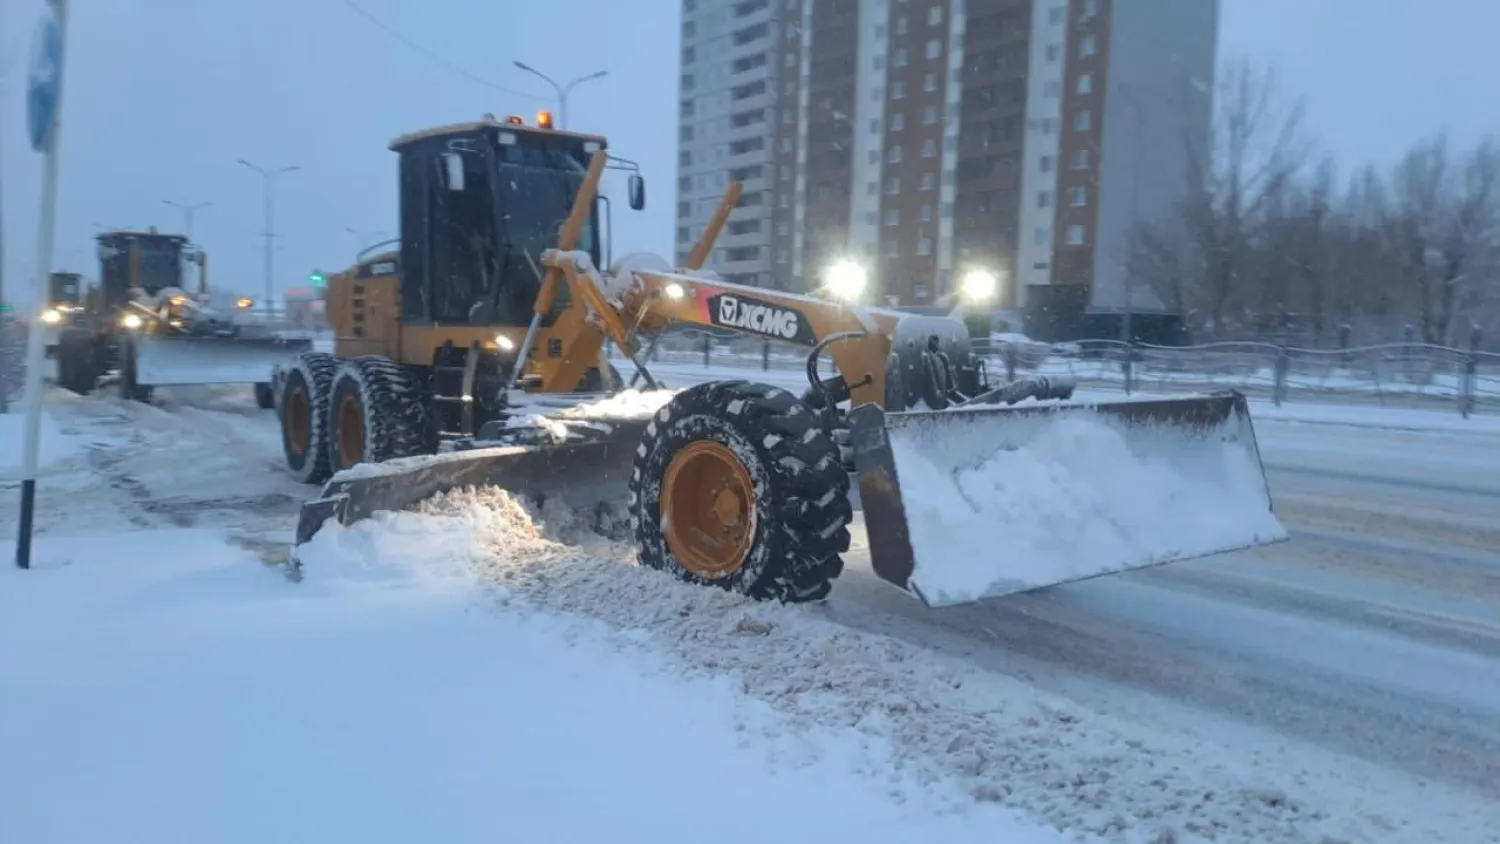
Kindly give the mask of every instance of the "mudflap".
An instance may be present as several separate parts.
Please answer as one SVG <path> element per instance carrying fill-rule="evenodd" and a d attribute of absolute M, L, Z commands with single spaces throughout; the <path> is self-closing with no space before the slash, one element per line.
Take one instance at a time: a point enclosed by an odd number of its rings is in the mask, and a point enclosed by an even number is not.
<path fill-rule="evenodd" d="M 190 385 L 271 383 L 274 368 L 299 354 L 312 349 L 312 339 L 258 338 L 168 335 L 164 336 L 136 335 L 131 340 L 136 350 L 136 383 L 150 387 Z"/>
<path fill-rule="evenodd" d="M 966 603 L 1110 574 L 1263 545 L 1287 538 L 1274 512 L 1246 401 L 1237 391 L 1202 396 L 980 407 L 888 413 L 873 404 L 855 408 L 850 415 L 850 433 L 873 568 L 878 577 L 911 593 L 932 607 Z"/>
<path fill-rule="evenodd" d="M 496 487 L 539 503 L 553 499 L 572 509 L 590 511 L 611 503 L 625 504 L 633 460 L 649 418 L 617 420 L 589 420 L 589 425 L 572 428 L 572 436 L 563 435 L 554 427 L 549 438 L 527 444 L 472 448 L 435 455 L 403 458 L 376 464 L 363 464 L 333 476 L 317 499 L 306 502 L 301 510 L 292 557 L 293 570 L 301 570 L 298 550 L 313 538 L 330 519 L 347 526 L 383 511 L 403 511 L 442 493 L 465 488 Z"/>

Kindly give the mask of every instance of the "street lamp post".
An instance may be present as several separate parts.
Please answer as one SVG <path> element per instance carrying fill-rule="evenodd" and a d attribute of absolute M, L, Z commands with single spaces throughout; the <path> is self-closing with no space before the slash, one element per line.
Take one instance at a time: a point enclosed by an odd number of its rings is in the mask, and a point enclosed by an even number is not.
<path fill-rule="evenodd" d="M 202 202 L 190 205 L 163 198 L 162 203 L 178 209 L 184 214 L 184 233 L 190 242 L 193 238 L 194 220 L 196 211 L 213 206 L 212 202 Z"/>
<path fill-rule="evenodd" d="M 273 299 L 273 274 L 272 241 L 275 236 L 273 225 L 273 184 L 276 176 L 302 169 L 297 165 L 286 166 L 276 170 L 268 170 L 244 159 L 240 159 L 239 163 L 261 175 L 263 180 L 264 206 L 264 296 L 264 309 L 269 313 Z"/>
<path fill-rule="evenodd" d="M 567 98 L 572 89 L 583 82 L 602 78 L 607 75 L 608 71 L 601 70 L 572 80 L 564 85 L 560 85 L 551 78 L 532 67 L 520 61 L 513 61 L 514 65 L 519 69 L 537 76 L 552 86 L 557 95 L 558 103 L 557 127 L 564 130 L 567 126 Z"/>
<path fill-rule="evenodd" d="M 346 227 L 345 231 L 354 236 L 357 243 L 357 251 L 361 252 L 376 243 L 386 234 L 384 231 L 366 232 L 350 227 Z"/>

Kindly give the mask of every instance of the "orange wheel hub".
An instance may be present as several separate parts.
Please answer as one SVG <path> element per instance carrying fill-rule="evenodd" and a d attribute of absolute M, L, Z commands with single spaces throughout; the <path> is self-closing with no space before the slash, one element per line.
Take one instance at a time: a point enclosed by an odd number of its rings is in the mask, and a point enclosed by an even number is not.
<path fill-rule="evenodd" d="M 288 445 L 297 455 L 307 455 L 310 449 L 311 431 L 311 412 L 306 390 L 299 386 L 290 390 L 284 401 L 283 416 Z"/>
<path fill-rule="evenodd" d="M 673 455 L 662 480 L 662 518 L 667 546 L 680 565 L 693 574 L 706 579 L 719 579 L 736 573 L 743 565 L 752 543 L 755 527 L 755 503 L 753 483 L 748 469 L 730 448 L 716 441 L 702 440 L 689 444 Z"/>
<path fill-rule="evenodd" d="M 349 468 L 363 461 L 365 452 L 364 409 L 357 396 L 352 392 L 343 396 L 339 404 L 337 414 L 337 449 L 340 461 L 340 468 Z"/>

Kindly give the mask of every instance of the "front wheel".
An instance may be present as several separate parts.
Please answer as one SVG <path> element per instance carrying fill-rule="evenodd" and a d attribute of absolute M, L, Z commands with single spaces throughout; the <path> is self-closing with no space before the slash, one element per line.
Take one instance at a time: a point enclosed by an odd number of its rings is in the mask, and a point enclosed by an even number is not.
<path fill-rule="evenodd" d="M 328 353 L 308 352 L 299 355 L 284 372 L 279 382 L 278 414 L 281 425 L 284 452 L 288 468 L 294 477 L 302 483 L 315 484 L 325 482 L 331 474 L 329 459 L 327 420 L 332 381 L 340 366 L 339 359 Z"/>
<path fill-rule="evenodd" d="M 330 467 L 336 473 L 362 463 L 378 463 L 392 459 L 436 452 L 436 437 L 428 421 L 422 387 L 410 369 L 385 357 L 370 355 L 346 360 L 333 380 L 328 408 L 329 455 Z"/>
<path fill-rule="evenodd" d="M 655 416 L 638 449 L 630 482 L 630 508 L 642 563 L 690 582 L 715 585 L 756 598 L 796 602 L 823 599 L 842 570 L 841 553 L 849 548 L 852 510 L 848 495 L 851 479 L 841 464 L 839 448 L 816 414 L 786 389 L 744 381 L 722 381 L 702 384 L 680 392 Z"/>

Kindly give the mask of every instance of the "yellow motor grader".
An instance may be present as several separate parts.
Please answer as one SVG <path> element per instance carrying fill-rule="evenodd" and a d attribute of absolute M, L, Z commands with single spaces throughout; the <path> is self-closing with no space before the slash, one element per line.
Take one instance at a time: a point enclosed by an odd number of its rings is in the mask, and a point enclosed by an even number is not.
<path fill-rule="evenodd" d="M 868 308 L 848 299 L 787 293 L 730 283 L 700 269 L 740 196 L 735 183 L 682 268 L 644 253 L 607 261 L 599 233 L 610 209 L 598 189 L 606 168 L 627 169 L 629 205 L 644 207 L 644 183 L 633 163 L 610 156 L 604 138 L 491 119 L 398 137 L 401 231 L 393 249 L 363 253 L 351 269 L 328 279 L 328 315 L 337 337 L 333 353 L 304 353 L 276 379 L 287 465 L 302 480 L 327 486 L 303 508 L 296 539 L 300 550 L 330 519 L 347 526 L 378 511 L 402 510 L 445 490 L 488 485 L 581 508 L 628 507 L 641 562 L 688 580 L 787 602 L 822 599 L 842 570 L 857 484 L 875 574 L 933 605 L 952 604 L 1275 541 L 1285 534 L 1273 515 L 1245 399 L 1240 394 L 1075 402 L 1071 382 L 1038 377 L 991 385 L 961 320 Z M 639 345 L 674 324 L 707 327 L 803 347 L 810 384 L 803 395 L 749 380 L 720 380 L 660 393 Z M 656 401 L 634 411 L 630 402 L 597 402 L 621 386 L 604 353 L 607 342 L 619 349 Z M 825 357 L 838 374 L 821 375 Z M 858 288 L 848 272 L 835 281 Z"/>

